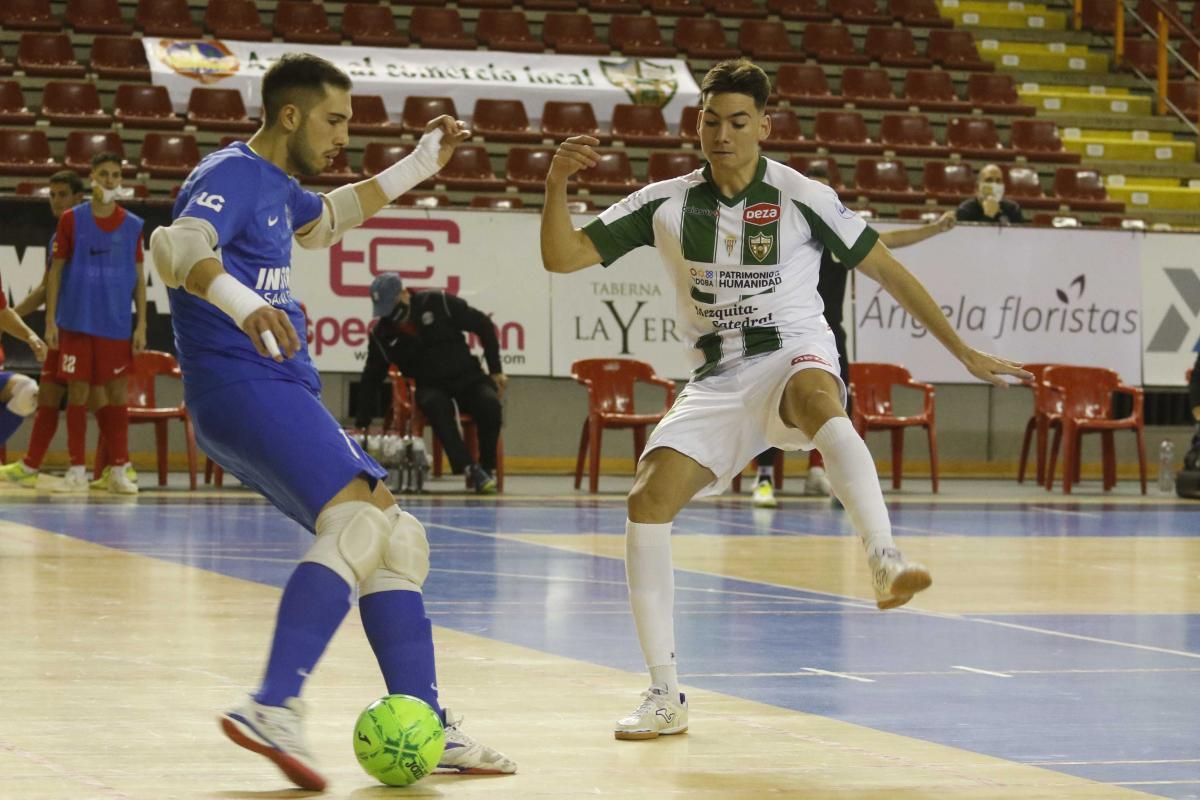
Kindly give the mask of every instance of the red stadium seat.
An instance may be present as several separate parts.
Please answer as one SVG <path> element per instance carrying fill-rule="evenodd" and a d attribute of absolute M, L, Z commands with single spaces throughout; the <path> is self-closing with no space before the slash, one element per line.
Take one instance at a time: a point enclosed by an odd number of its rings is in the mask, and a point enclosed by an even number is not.
<path fill-rule="evenodd" d="M 1186 116 L 1194 121 L 1200 113 L 1200 82 L 1193 80 L 1173 81 L 1168 85 L 1168 99 Z"/>
<path fill-rule="evenodd" d="M 886 160 L 860 159 L 855 167 L 855 186 L 852 192 L 871 201 L 900 203 L 911 202 L 923 202 L 924 194 L 913 190 L 907 176 L 907 171 L 901 162 Z"/>
<path fill-rule="evenodd" d="M 1016 155 L 1022 155 L 1032 160 L 1068 163 L 1079 163 L 1081 158 L 1080 154 L 1065 151 L 1058 133 L 1056 124 L 1053 120 L 1038 118 L 1022 118 L 1013 120 L 1011 132 L 1011 145 Z"/>
<path fill-rule="evenodd" d="M 818 64 L 784 64 L 779 67 L 775 84 L 775 90 L 779 97 L 793 104 L 820 106 L 841 107 L 844 101 L 840 94 L 832 94 L 824 72 Z"/>
<path fill-rule="evenodd" d="M 127 128 L 182 129 L 184 125 L 184 120 L 175 115 L 168 91 L 165 86 L 159 86 L 140 84 L 121 84 L 116 88 L 113 118 Z"/>
<path fill-rule="evenodd" d="M 413 9 L 410 21 L 409 34 L 414 42 L 426 48 L 438 49 L 473 50 L 477 47 L 475 39 L 465 35 L 461 18 L 457 10 L 452 8 L 439 8 L 419 7 Z"/>
<path fill-rule="evenodd" d="M 910 155 L 925 158 L 943 158 L 949 156 L 949 149 L 937 142 L 928 118 L 922 114 L 885 114 L 881 120 L 880 138 L 885 150 L 904 156 Z"/>
<path fill-rule="evenodd" d="M 470 206 L 474 208 L 481 208 L 495 210 L 518 210 L 523 208 L 524 204 L 520 197 L 515 195 L 475 195 L 470 202 Z"/>
<path fill-rule="evenodd" d="M 603 14 L 639 14 L 644 8 L 645 4 L 640 0 L 588 0 L 587 6 L 591 12 Z"/>
<path fill-rule="evenodd" d="M 442 184 L 450 189 L 476 191 L 503 191 L 504 184 L 493 171 L 487 149 L 481 145 L 464 144 L 457 147 L 448 162 L 434 178 L 435 184 Z"/>
<path fill-rule="evenodd" d="M 364 148 L 362 163 L 363 174 L 368 177 L 375 175 L 394 164 L 412 152 L 414 147 L 408 144 L 396 144 L 373 141 L 367 143 Z"/>
<path fill-rule="evenodd" d="M 1040 180 L 1036 170 L 1025 166 L 1012 166 L 1004 168 L 1005 194 L 1007 198 L 1014 200 L 1024 207 L 1030 209 L 1054 209 L 1060 205 L 1056 199 L 1046 197 L 1041 187 Z"/>
<path fill-rule="evenodd" d="M 686 106 L 681 113 L 679 131 L 680 137 L 683 142 L 698 146 L 699 144 L 698 127 L 701 115 L 701 109 L 697 106 Z"/>
<path fill-rule="evenodd" d="M 942 203 L 956 204 L 976 194 L 977 187 L 975 176 L 970 165 L 962 162 L 954 162 L 926 161 L 923 170 L 923 186 L 926 198 Z"/>
<path fill-rule="evenodd" d="M 579 135 L 590 135 L 604 142 L 608 142 L 608 135 L 600 131 L 593 109 L 588 102 L 552 101 L 545 103 L 541 119 L 541 129 L 543 137 L 559 141 L 566 138 Z"/>
<path fill-rule="evenodd" d="M 544 18 L 542 28 L 542 37 L 545 44 L 557 53 L 587 55 L 609 55 L 610 47 L 597 38 L 591 18 L 585 14 L 573 13 L 547 13 Z"/>
<path fill-rule="evenodd" d="M 1152 38 L 1126 38 L 1124 57 L 1120 68 L 1126 71 L 1135 70 L 1153 79 L 1156 74 L 1157 66 L 1157 40 Z M 1182 63 L 1175 59 L 1168 59 L 1168 77 L 1172 79 L 1182 78 L 1186 73 Z"/>
<path fill-rule="evenodd" d="M 821 110 L 816 115 L 814 130 L 814 137 L 818 145 L 825 147 L 832 151 L 861 154 L 881 154 L 883 149 L 879 144 L 872 142 L 867 133 L 865 122 L 861 114 L 851 111 Z"/>
<path fill-rule="evenodd" d="M 1119 0 L 1083 0 L 1082 27 L 1095 33 L 1109 35 L 1115 33 L 1115 23 L 1116 11 Z"/>
<path fill-rule="evenodd" d="M 458 7 L 463 8 L 486 9 L 512 9 L 513 3 L 508 0 L 458 0 Z"/>
<path fill-rule="evenodd" d="M 141 38 L 98 36 L 93 39 L 90 60 L 91 69 L 101 78 L 120 80 L 149 80 L 150 72 Z"/>
<path fill-rule="evenodd" d="M 907 103 L 894 95 L 890 77 L 887 71 L 880 68 L 848 67 L 843 71 L 841 89 L 844 100 L 858 108 L 900 109 L 907 107 Z"/>
<path fill-rule="evenodd" d="M 236 89 L 231 89 L 195 87 L 191 92 L 186 114 L 187 122 L 201 130 L 247 132 L 253 132 L 259 128 L 258 122 L 249 118 L 240 91 Z"/>
<path fill-rule="evenodd" d="M 583 4 L 572 0 L 525 0 L 522 4 L 527 11 L 545 11 L 556 12 L 575 11 L 581 8 Z"/>
<path fill-rule="evenodd" d="M 593 167 L 582 170 L 579 174 L 581 186 L 594 193 L 627 194 L 639 188 L 642 184 L 633 174 L 628 155 L 624 150 L 598 153 L 598 163 Z"/>
<path fill-rule="evenodd" d="M 805 55 L 793 46 L 786 28 L 782 22 L 748 19 L 743 21 L 740 27 L 738 39 L 739 49 L 754 59 L 770 61 L 804 61 Z"/>
<path fill-rule="evenodd" d="M 86 74 L 84 68 L 76 60 L 70 37 L 64 33 L 43 33 L 27 32 L 21 34 L 18 45 L 16 65 L 29 76 L 61 77 L 68 78 L 73 77 L 82 78 Z"/>
<path fill-rule="evenodd" d="M 146 134 L 142 144 L 139 169 L 144 172 L 149 172 L 154 178 L 185 178 L 199 161 L 200 156 L 195 138 L 188 134 L 180 134 L 151 132 Z"/>
<path fill-rule="evenodd" d="M 829 185 L 836 190 L 842 189 L 844 185 L 835 159 L 829 156 L 792 156 L 787 162 L 789 166 L 806 175 L 813 166 L 819 164 L 824 168 L 829 177 Z"/>
<path fill-rule="evenodd" d="M 784 20 L 811 22 L 826 22 L 832 19 L 833 15 L 826 10 L 821 0 L 767 0 L 767 7 L 770 12 L 777 14 Z"/>
<path fill-rule="evenodd" d="M 890 24 L 892 20 L 891 15 L 880 10 L 875 0 L 828 0 L 828 7 L 835 17 L 841 20 L 844 24 L 865 25 L 883 25 Z"/>
<path fill-rule="evenodd" d="M 118 0 L 66 0 L 65 19 L 68 25 L 79 33 L 126 35 L 132 32 L 133 26 L 123 19 Z"/>
<path fill-rule="evenodd" d="M 1012 151 L 1004 147 L 1001 142 L 993 119 L 985 116 L 952 117 L 947 124 L 947 141 L 950 151 L 968 158 L 994 160 L 1011 160 L 1015 155 Z"/>
<path fill-rule="evenodd" d="M 254 0 L 209 0 L 205 15 L 205 25 L 212 34 L 218 38 L 270 42 L 272 31 L 261 24 L 261 20 Z"/>
<path fill-rule="evenodd" d="M 30 111 L 27 106 L 19 82 L 14 80 L 0 81 L 0 125 L 13 125 L 28 126 L 33 125 L 36 120 L 36 114 Z"/>
<path fill-rule="evenodd" d="M 318 3 L 306 2 L 302 0 L 280 0 L 276 6 L 274 18 L 274 32 L 287 42 L 317 44 L 337 44 L 341 42 L 341 35 L 331 29 L 324 7 Z"/>
<path fill-rule="evenodd" d="M 612 139 L 625 142 L 627 146 L 644 147 L 674 147 L 679 145 L 680 138 L 670 133 L 661 109 L 657 106 L 625 104 L 618 104 L 613 108 L 612 129 Z"/>
<path fill-rule="evenodd" d="M 135 16 L 135 22 L 144 35 L 178 38 L 195 38 L 203 35 L 203 28 L 193 20 L 186 0 L 139 0 Z"/>
<path fill-rule="evenodd" d="M 703 0 L 647 0 L 646 7 L 650 14 L 655 17 L 702 17 L 706 12 Z"/>
<path fill-rule="evenodd" d="M 108 127 L 113 120 L 101 107 L 98 91 L 93 83 L 81 82 L 48 81 L 43 88 L 43 100 L 41 115 L 55 125 L 82 127 Z"/>
<path fill-rule="evenodd" d="M 542 137 L 539 131 L 532 130 L 524 105 L 520 100 L 497 100 L 484 98 L 476 101 L 471 121 L 471 127 L 475 135 L 481 135 L 486 141 L 507 142 L 540 142 Z"/>
<path fill-rule="evenodd" d="M 765 18 L 770 11 L 758 0 L 704 0 L 705 7 L 717 19 L 737 18 L 748 19 L 758 19 Z"/>
<path fill-rule="evenodd" d="M 418 136 L 422 134 L 427 124 L 433 119 L 442 115 L 448 115 L 457 119 L 458 115 L 455 105 L 452 99 L 448 97 L 430 97 L 408 96 L 405 100 L 401 116 L 401 125 L 404 131 Z"/>
<path fill-rule="evenodd" d="M 351 100 L 352 115 L 349 128 L 352 135 L 383 136 L 399 136 L 404 132 L 399 124 L 391 122 L 390 118 L 382 97 L 378 95 L 352 95 Z"/>
<path fill-rule="evenodd" d="M 1059 198 L 1066 201 L 1073 210 L 1123 213 L 1125 209 L 1124 204 L 1108 198 L 1103 179 L 1097 170 L 1074 167 L 1062 167 L 1057 169 L 1054 180 L 1054 191 Z"/>
<path fill-rule="evenodd" d="M 702 167 L 704 162 L 696 153 L 688 151 L 676 151 L 672 152 L 656 151 L 649 154 L 647 176 L 649 184 L 689 174 Z"/>
<path fill-rule="evenodd" d="M 610 45 L 622 55 L 629 56 L 656 57 L 670 57 L 676 55 L 676 49 L 672 46 L 664 43 L 657 21 L 654 17 L 623 15 L 615 15 L 610 19 L 609 34 Z"/>
<path fill-rule="evenodd" d="M 912 32 L 906 28 L 899 28 L 875 26 L 867 29 L 864 47 L 866 55 L 872 60 L 886 67 L 927 68 L 933 64 L 928 57 L 918 54 Z"/>
<path fill-rule="evenodd" d="M 795 112 L 790 108 L 778 108 L 767 111 L 771 121 L 771 133 L 763 143 L 764 149 L 771 150 L 799 151 L 804 150 L 816 150 L 816 144 L 806 140 L 802 132 L 799 120 Z"/>
<path fill-rule="evenodd" d="M 134 166 L 128 163 L 123 142 L 119 133 L 112 131 L 74 131 L 68 134 L 66 142 L 64 164 L 65 168 L 73 170 L 82 175 L 88 175 L 92 169 L 91 162 L 92 157 L 101 153 L 114 153 L 121 157 L 122 172 L 127 175 L 134 174 Z"/>
<path fill-rule="evenodd" d="M 525 16 L 521 11 L 494 9 L 485 9 L 480 11 L 475 30 L 477 41 L 488 49 L 495 50 L 534 53 L 543 52 L 545 48 L 543 42 L 532 34 Z"/>
<path fill-rule="evenodd" d="M 802 46 L 807 55 L 822 64 L 857 64 L 864 65 L 869 63 L 869 58 L 857 50 L 847 28 L 840 24 L 813 23 L 805 26 L 802 39 Z"/>
<path fill-rule="evenodd" d="M 730 47 L 720 20 L 712 18 L 684 18 L 677 19 L 673 41 L 677 49 L 694 58 L 717 60 L 733 58 L 740 54 L 736 48 Z"/>
<path fill-rule="evenodd" d="M 891 16 L 906 27 L 914 28 L 953 27 L 953 20 L 941 16 L 935 0 L 889 0 L 888 5 Z"/>
<path fill-rule="evenodd" d="M 62 30 L 62 23 L 54 13 L 48 0 L 6 0 L 0 10 L 0 28 L 16 31 L 24 30 L 56 32 Z"/>
<path fill-rule="evenodd" d="M 388 7 L 370 3 L 352 2 L 345 4 L 341 21 L 342 35 L 349 39 L 353 45 L 363 47 L 406 47 L 409 43 L 408 37 L 397 29 L 393 11 Z"/>
<path fill-rule="evenodd" d="M 0 128 L 0 174 L 9 175 L 50 175 L 61 167 L 51 156 L 49 143 L 44 130 L 34 130 L 30 131 Z"/>
<path fill-rule="evenodd" d="M 941 70 L 910 70 L 906 73 L 904 85 L 904 100 L 908 105 L 918 107 L 921 111 L 952 112 L 966 112 L 970 110 L 970 104 L 962 100 L 957 96 L 952 78 L 948 72 Z"/>
<path fill-rule="evenodd" d="M 555 152 L 553 148 L 536 148 L 514 147 L 508 150 L 506 158 L 506 182 L 523 191 L 540 191 L 544 189 L 545 179 Z M 575 183 L 575 175 L 570 182 Z"/>
<path fill-rule="evenodd" d="M 927 43 L 927 54 L 933 62 L 947 69 L 990 71 L 994 70 L 994 64 L 980 58 L 976 47 L 974 37 L 969 31 L 931 29 Z"/>
<path fill-rule="evenodd" d="M 975 73 L 968 76 L 967 97 L 971 105 L 986 113 L 1012 115 L 1033 116 L 1036 110 L 1030 105 L 1025 105 L 1020 102 L 1013 77 L 1008 74 Z"/>
<path fill-rule="evenodd" d="M 14 68 L 13 64 L 6 59 L 3 53 L 3 48 L 0 48 L 0 75 L 9 75 L 13 74 L 15 68 Z"/>

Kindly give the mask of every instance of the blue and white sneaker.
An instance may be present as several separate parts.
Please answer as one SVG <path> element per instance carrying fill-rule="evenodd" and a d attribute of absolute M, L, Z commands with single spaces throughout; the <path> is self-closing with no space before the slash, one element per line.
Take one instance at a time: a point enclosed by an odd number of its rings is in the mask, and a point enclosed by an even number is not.
<path fill-rule="evenodd" d="M 514 774 L 517 770 L 516 763 L 500 752 L 475 740 L 461 730 L 462 717 L 452 717 L 449 710 L 445 708 L 445 749 L 435 772 L 479 775 L 492 774 Z"/>
<path fill-rule="evenodd" d="M 220 720 L 221 729 L 235 744 L 270 759 L 297 787 L 312 791 L 323 791 L 327 780 L 321 775 L 304 739 L 303 728 L 304 704 L 297 698 L 289 698 L 283 707 L 260 704 L 251 695 L 243 704 L 223 714 Z"/>
<path fill-rule="evenodd" d="M 869 556 L 869 566 L 872 572 L 873 586 L 878 608 L 884 610 L 898 607 L 908 602 L 917 593 L 931 587 L 932 579 L 929 571 L 923 564 L 906 562 L 898 550 L 894 547 L 877 550 Z"/>
<path fill-rule="evenodd" d="M 619 720 L 614 727 L 614 737 L 619 740 L 636 740 L 653 739 L 660 736 L 677 734 L 686 732 L 688 728 L 688 706 L 685 694 L 679 693 L 678 702 L 671 698 L 665 688 L 660 686 L 652 686 L 642 694 L 643 701 L 632 714 Z"/>

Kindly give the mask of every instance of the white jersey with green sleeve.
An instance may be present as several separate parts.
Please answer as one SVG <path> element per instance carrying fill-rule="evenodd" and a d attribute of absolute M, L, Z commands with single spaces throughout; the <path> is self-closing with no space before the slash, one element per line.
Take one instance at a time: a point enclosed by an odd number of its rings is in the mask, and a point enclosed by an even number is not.
<path fill-rule="evenodd" d="M 724 370 L 748 358 L 782 349 L 788 342 L 828 328 L 817 288 L 822 252 L 826 247 L 849 269 L 857 265 L 875 245 L 879 235 L 839 200 L 835 191 L 781 163 L 761 157 L 752 182 L 734 198 L 723 197 L 711 178 L 710 167 L 647 186 L 612 206 L 583 229 L 594 244 L 605 267 L 639 246 L 656 246 L 676 288 L 679 320 L 694 360 L 694 380 Z"/>

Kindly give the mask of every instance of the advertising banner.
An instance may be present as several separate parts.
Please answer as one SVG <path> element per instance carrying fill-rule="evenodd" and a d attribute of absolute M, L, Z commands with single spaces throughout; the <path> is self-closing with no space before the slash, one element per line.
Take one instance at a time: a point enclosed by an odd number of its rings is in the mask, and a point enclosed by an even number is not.
<path fill-rule="evenodd" d="M 1155 234 L 1141 239 L 1141 282 L 1143 289 L 1142 303 L 1144 324 L 1143 382 L 1148 386 L 1182 386 L 1187 384 L 1186 370 L 1194 365 L 1196 356 L 1193 350 L 1200 337 L 1200 244 L 1195 235 L 1173 234 Z"/>

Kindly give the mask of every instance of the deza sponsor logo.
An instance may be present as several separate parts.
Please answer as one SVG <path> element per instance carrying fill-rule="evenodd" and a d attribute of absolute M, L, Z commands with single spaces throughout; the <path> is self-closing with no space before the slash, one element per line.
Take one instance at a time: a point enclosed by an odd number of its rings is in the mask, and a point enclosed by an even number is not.
<path fill-rule="evenodd" d="M 743 216 L 743 221 L 748 224 L 760 226 L 769 224 L 778 220 L 780 216 L 780 207 L 775 204 L 762 202 L 750 206 L 744 209 Z"/>

